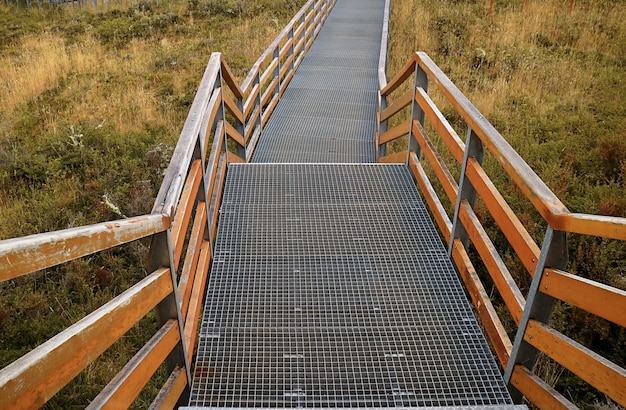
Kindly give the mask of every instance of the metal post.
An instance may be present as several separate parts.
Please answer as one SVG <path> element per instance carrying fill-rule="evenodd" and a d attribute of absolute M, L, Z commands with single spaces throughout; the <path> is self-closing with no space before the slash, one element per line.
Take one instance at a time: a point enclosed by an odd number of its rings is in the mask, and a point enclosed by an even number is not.
<path fill-rule="evenodd" d="M 408 164 L 409 157 L 411 152 L 415 152 L 418 159 L 420 157 L 421 151 L 420 147 L 413 133 L 413 121 L 417 120 L 424 127 L 425 114 L 420 105 L 416 103 L 414 94 L 412 98 L 411 109 L 411 119 L 409 127 L 408 141 L 407 164 Z M 428 77 L 424 70 L 418 65 L 416 65 L 415 77 L 413 91 L 417 90 L 418 87 L 423 89 L 426 93 L 428 90 Z"/>
<path fill-rule="evenodd" d="M 188 382 L 183 396 L 188 395 L 191 381 L 191 371 L 185 344 L 184 329 L 184 325 L 180 309 L 181 305 L 178 296 L 177 287 L 176 272 L 174 268 L 174 259 L 173 248 L 171 238 L 171 228 L 164 232 L 159 233 L 153 236 L 150 251 L 148 267 L 149 272 L 153 272 L 159 268 L 166 267 L 170 269 L 172 284 L 172 292 L 156 306 L 156 310 L 157 322 L 160 327 L 170 319 L 177 319 L 178 321 L 180 336 L 180 341 L 168 356 L 165 361 L 168 374 L 172 372 L 176 366 L 184 365 L 187 374 Z M 173 209 L 168 211 L 173 213 Z"/>
<path fill-rule="evenodd" d="M 568 255 L 566 232 L 556 231 L 548 227 L 530 288 L 523 314 L 515 338 L 512 351 L 504 376 L 504 380 L 508 387 L 514 401 L 521 402 L 522 395 L 515 387 L 515 381 L 511 380 L 513 371 L 516 364 L 521 364 L 532 370 L 536 363 L 540 352 L 524 340 L 524 336 L 529 320 L 533 319 L 542 323 L 548 323 L 555 303 L 555 299 L 541 292 L 540 285 L 542 277 L 548 273 L 544 273 L 545 268 L 567 269 Z"/>
<path fill-rule="evenodd" d="M 278 46 L 274 49 L 273 53 L 273 57 L 277 60 L 276 68 L 274 70 L 274 78 L 277 79 L 277 83 L 274 89 L 273 95 L 277 95 L 278 94 L 280 99 L 280 89 L 281 85 L 280 72 L 280 46 Z"/>
<path fill-rule="evenodd" d="M 306 12 L 303 12 L 300 19 L 300 25 L 302 26 L 302 30 L 301 30 L 298 42 L 299 42 L 305 38 L 306 28 L 305 24 L 306 16 Z M 302 47 L 299 52 L 299 57 L 303 55 L 305 50 L 306 40 L 304 40 L 303 43 Z"/>
<path fill-rule="evenodd" d="M 295 48 L 294 45 L 295 40 L 294 37 L 294 31 L 293 26 L 292 26 L 289 31 L 288 36 L 288 42 L 290 39 L 291 43 L 291 44 L 288 51 L 288 58 L 292 58 L 289 65 L 289 69 L 291 72 L 294 68 L 294 62 L 295 58 L 294 53 Z"/>
<path fill-rule="evenodd" d="M 458 194 L 455 206 L 455 210 L 453 220 L 453 225 L 449 242 L 448 254 L 452 255 L 453 243 L 456 238 L 461 239 L 463 244 L 467 249 L 468 243 L 468 235 L 463 225 L 459 219 L 459 215 L 461 202 L 465 200 L 474 208 L 476 193 L 475 189 L 469 180 L 466 176 L 466 168 L 469 157 L 476 159 L 481 165 L 484 157 L 484 150 L 482 142 L 478 136 L 473 131 L 470 126 L 468 128 L 464 156 L 459 184 Z"/>
<path fill-rule="evenodd" d="M 381 95 L 380 90 L 378 93 L 379 97 L 378 101 L 379 105 L 379 109 L 378 114 L 380 115 L 388 106 L 387 97 Z M 378 138 L 388 130 L 388 118 L 387 120 L 380 122 L 378 129 Z M 379 145 L 377 150 L 378 158 L 385 156 L 387 151 L 387 146 L 386 142 L 385 144 Z"/>

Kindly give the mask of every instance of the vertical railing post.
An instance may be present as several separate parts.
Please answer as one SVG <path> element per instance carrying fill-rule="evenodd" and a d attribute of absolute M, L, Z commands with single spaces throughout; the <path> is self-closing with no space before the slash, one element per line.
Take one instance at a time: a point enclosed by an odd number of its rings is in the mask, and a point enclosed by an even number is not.
<path fill-rule="evenodd" d="M 416 63 L 415 71 L 415 75 L 411 107 L 411 114 L 409 128 L 408 140 L 407 165 L 409 158 L 411 152 L 415 152 L 417 157 L 420 158 L 421 150 L 419 145 L 413 133 L 413 122 L 416 120 L 424 127 L 425 114 L 422 108 L 415 100 L 415 93 L 418 88 L 422 88 L 426 93 L 428 90 L 428 77 L 424 70 Z"/>
<path fill-rule="evenodd" d="M 523 314 L 516 334 L 511 355 L 504 374 L 504 379 L 515 402 L 521 402 L 522 395 L 515 387 L 515 380 L 512 380 L 512 374 L 516 364 L 520 364 L 532 371 L 539 357 L 539 350 L 524 340 L 524 335 L 531 319 L 543 323 L 548 323 L 555 303 L 555 299 L 541 292 L 540 285 L 543 276 L 549 274 L 545 272 L 545 268 L 567 269 L 568 255 L 566 232 L 557 231 L 548 226 L 540 255 L 531 284 Z"/>
<path fill-rule="evenodd" d="M 379 118 L 378 117 L 379 122 L 378 131 L 378 138 L 388 130 L 388 119 L 381 122 L 380 120 L 380 116 L 384 110 L 388 107 L 387 96 L 381 94 L 379 89 L 378 95 L 379 94 L 378 104 L 379 104 L 378 114 Z M 379 158 L 385 156 L 387 151 L 386 143 L 378 145 L 377 154 Z"/>
<path fill-rule="evenodd" d="M 185 402 L 190 390 L 191 376 L 191 370 L 185 345 L 184 326 L 180 309 L 181 305 L 178 295 L 177 288 L 176 272 L 174 264 L 174 249 L 171 237 L 171 226 L 167 231 L 159 233 L 153 236 L 150 251 L 148 267 L 149 272 L 153 272 L 158 269 L 164 267 L 169 268 L 171 276 L 172 286 L 172 292 L 156 306 L 156 312 L 157 321 L 159 327 L 163 326 L 168 320 L 174 319 L 178 321 L 180 336 L 180 340 L 165 361 L 167 372 L 169 375 L 178 366 L 184 365 L 187 377 L 187 385 L 181 397 L 180 402 Z M 167 211 L 170 215 L 171 220 L 174 220 L 173 209 Z"/>
<path fill-rule="evenodd" d="M 290 46 L 288 50 L 288 59 L 290 59 L 289 70 L 289 72 L 293 71 L 294 67 L 295 56 L 294 53 L 295 48 L 294 29 L 292 25 L 288 33 L 288 41 L 291 41 Z"/>
<path fill-rule="evenodd" d="M 468 127 L 466 143 L 459 184 L 458 194 L 455 206 L 455 210 L 453 220 L 453 224 L 449 241 L 448 255 L 452 255 L 452 251 L 455 239 L 460 239 L 464 246 L 468 248 L 468 233 L 459 219 L 460 208 L 462 201 L 467 201 L 473 209 L 476 197 L 476 191 L 472 184 L 466 176 L 467 163 L 469 158 L 473 158 L 481 164 L 484 157 L 484 150 L 483 143 L 470 127 Z"/>
<path fill-rule="evenodd" d="M 278 95 L 280 99 L 280 95 L 281 82 L 280 75 L 280 47 L 281 46 L 277 45 L 273 52 L 273 58 L 275 58 L 277 62 L 273 75 L 277 82 L 274 89 L 273 94 L 274 96 Z"/>
<path fill-rule="evenodd" d="M 302 46 L 299 51 L 298 58 L 299 60 L 304 54 L 304 53 L 306 42 L 305 36 L 306 34 L 306 12 L 307 11 L 303 12 L 300 18 L 300 26 L 302 27 L 298 41 L 298 43 L 302 42 Z"/>
<path fill-rule="evenodd" d="M 219 138 L 223 138 L 222 151 L 223 153 L 225 149 L 225 155 L 226 163 L 228 163 L 228 150 L 227 146 L 228 140 L 226 132 L 226 126 L 224 94 L 225 93 L 222 72 L 221 66 L 220 64 L 219 72 L 218 76 L 216 80 L 216 87 L 221 88 L 222 97 L 220 101 L 220 107 L 216 116 L 217 121 L 223 121 L 222 135 Z M 215 139 L 218 136 L 214 136 Z"/>

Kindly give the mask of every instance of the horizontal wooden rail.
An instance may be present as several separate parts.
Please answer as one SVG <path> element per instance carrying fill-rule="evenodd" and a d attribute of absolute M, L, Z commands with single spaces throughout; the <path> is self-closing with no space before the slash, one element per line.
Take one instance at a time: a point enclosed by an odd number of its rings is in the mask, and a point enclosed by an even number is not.
<path fill-rule="evenodd" d="M 181 209 L 176 213 L 172 227 L 172 236 L 174 244 L 174 269 L 177 269 L 181 256 L 185 237 L 187 233 L 187 229 L 194 203 L 193 199 L 195 199 L 202 182 L 202 167 L 201 160 L 198 159 L 193 162 L 186 182 L 181 195 Z"/>
<path fill-rule="evenodd" d="M 172 319 L 166 322 L 161 328 L 139 351 L 87 407 L 88 410 L 103 409 L 117 409 L 128 408 L 133 402 L 156 371 L 180 340 L 180 332 L 177 320 Z"/>
<path fill-rule="evenodd" d="M 522 294 L 501 257 L 474 212 L 467 200 L 462 200 L 460 206 L 459 219 L 467 231 L 471 240 L 479 254 L 503 300 L 517 325 L 520 323 L 525 305 L 525 300 Z"/>
<path fill-rule="evenodd" d="M 40 407 L 118 339 L 169 294 L 173 291 L 170 270 L 160 269 L 147 277 L 131 288 L 92 313 L 9 365 L 0 371 L 0 408 L 31 408 Z"/>
<path fill-rule="evenodd" d="M 524 336 L 524 340 L 536 347 L 606 395 L 622 406 L 626 406 L 626 370 L 614 364 L 606 359 L 546 325 L 534 320 L 530 320 Z"/>
<path fill-rule="evenodd" d="M 534 274 L 540 254 L 540 249 L 530 235 L 517 216 L 507 203 L 484 171 L 481 165 L 473 158 L 469 158 L 467 164 L 466 173 L 469 180 L 479 195 L 488 206 L 489 210 L 495 221 L 513 248 L 523 264 L 531 275 Z"/>
<path fill-rule="evenodd" d="M 419 186 L 421 191 L 424 196 L 434 218 L 442 234 L 445 238 L 449 238 L 452 228 L 452 224 L 449 217 L 439 199 L 415 153 L 411 152 L 409 160 L 409 166 Z"/>
<path fill-rule="evenodd" d="M 624 327 L 626 327 L 626 291 L 609 286 L 578 276 L 556 269 L 549 268 L 544 270 L 543 276 L 540 284 L 540 288 L 542 292 L 577 307 Z"/>
<path fill-rule="evenodd" d="M 550 224 L 554 220 L 553 215 L 563 214 L 569 212 L 565 206 L 521 157 L 465 96 L 426 54 L 422 52 L 417 52 L 417 62 L 430 78 L 437 79 L 434 82 L 442 93 L 466 122 L 471 129 L 478 135 L 482 142 L 491 152 L 500 164 L 539 212 Z"/>
<path fill-rule="evenodd" d="M 441 112 L 426 93 L 421 87 L 416 87 L 415 100 L 423 111 L 444 143 L 458 163 L 462 163 L 465 145 L 456 132 L 445 118 Z"/>
<path fill-rule="evenodd" d="M 182 302 L 181 309 L 182 318 L 185 319 L 188 306 L 191 301 L 191 291 L 195 273 L 206 227 L 207 215 L 205 202 L 198 202 L 193 226 L 186 253 L 185 260 L 178 284 L 178 292 L 179 298 Z"/>
<path fill-rule="evenodd" d="M 449 200 L 453 203 L 455 202 L 458 195 L 458 186 L 457 184 L 442 158 L 427 135 L 426 132 L 418 121 L 412 121 L 413 135 L 420 146 L 424 155 L 430 164 L 432 169 L 442 186 Z"/>
<path fill-rule="evenodd" d="M 553 228 L 568 232 L 602 237 L 622 240 L 626 240 L 626 218 L 597 215 L 593 215 L 576 213 L 555 215 L 553 219 Z"/>
<path fill-rule="evenodd" d="M 169 215 L 178 202 L 187 171 L 192 159 L 203 118 L 215 87 L 216 82 L 220 72 L 221 64 L 221 54 L 213 53 L 210 59 L 182 130 L 182 131 L 168 167 L 154 205 L 152 213 L 165 213 Z"/>
<path fill-rule="evenodd" d="M 151 404 L 148 410 L 174 409 L 181 396 L 188 384 L 187 375 L 183 366 L 177 366 L 168 378 L 164 385 L 159 392 L 157 396 Z"/>
<path fill-rule="evenodd" d="M 107 222 L 59 231 L 0 241 L 0 281 L 4 281 L 66 262 L 91 254 L 164 231 L 169 228 L 170 220 L 166 215 L 154 214 Z"/>
<path fill-rule="evenodd" d="M 534 403 L 541 403 L 543 408 L 552 409 L 559 409 L 578 410 L 578 407 L 573 404 L 536 375 L 530 371 L 525 367 L 521 365 L 516 365 L 513 372 L 513 376 L 511 381 L 512 385 Z"/>
<path fill-rule="evenodd" d="M 455 262 L 461 277 L 470 295 L 484 327 L 486 332 L 490 339 L 493 347 L 500 362 L 503 367 L 507 366 L 512 350 L 512 344 L 500 319 L 486 291 L 483 286 L 467 253 L 463 245 L 459 239 L 455 239 L 452 246 L 452 258 Z"/>
<path fill-rule="evenodd" d="M 555 268 L 567 266 L 565 232 L 602 237 L 617 240 L 626 240 L 626 218 L 571 213 L 556 196 L 426 54 L 416 52 L 388 84 L 383 64 L 379 64 L 379 97 L 377 145 L 380 162 L 399 161 L 406 162 L 442 235 L 449 244 L 449 252 L 482 321 L 493 348 L 506 372 L 513 393 L 520 392 L 542 408 L 576 408 L 522 363 L 533 364 L 538 351 L 545 353 L 620 404 L 624 404 L 625 370 L 546 325 L 554 298 L 625 327 L 626 291 L 598 283 Z M 484 147 L 549 225 L 543 251 L 538 245 L 482 167 Z M 502 257 L 496 243 L 479 212 L 474 210 L 475 197 L 480 198 L 510 247 L 530 276 L 540 275 L 532 280 L 528 303 L 519 287 L 509 263 L 510 257 Z M 514 345 L 511 342 L 475 268 L 475 263 L 483 264 L 518 329 Z M 467 125 L 468 148 L 427 93 L 428 84 L 433 84 Z M 385 144 L 408 134 L 410 139 L 407 150 L 386 155 Z M 456 206 L 453 218 L 448 214 L 429 178 L 437 180 L 445 195 Z M 425 129 L 434 131 L 451 155 L 441 155 Z M 461 174 L 458 182 L 453 177 L 449 167 L 461 167 Z M 470 243 L 477 252 L 476 260 L 472 260 L 469 255 Z M 431 173 L 427 175 L 420 161 L 428 162 Z M 413 84 L 409 90 L 399 93 L 409 80 Z M 401 124 L 387 130 L 390 119 Z M 407 117 L 405 110 L 410 104 L 413 119 Z M 536 320 L 537 311 L 546 316 L 540 321 Z"/>

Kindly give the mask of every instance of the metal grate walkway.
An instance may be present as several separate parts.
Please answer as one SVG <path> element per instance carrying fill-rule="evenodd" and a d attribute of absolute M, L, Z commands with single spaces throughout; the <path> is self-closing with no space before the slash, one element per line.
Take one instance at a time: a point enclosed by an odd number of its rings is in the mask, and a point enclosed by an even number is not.
<path fill-rule="evenodd" d="M 374 136 L 377 97 L 376 78 L 384 0 L 338 0 L 323 29 L 285 92 L 261 136 L 252 163 L 229 165 L 202 325 L 189 407 L 194 408 L 392 408 L 403 407 L 513 409 L 512 401 L 445 250 L 405 165 L 363 164 L 375 161 Z"/>
<path fill-rule="evenodd" d="M 339 0 L 336 4 L 314 43 L 295 74 L 262 133 L 253 157 L 253 162 L 353 163 L 375 162 L 374 139 L 377 98 L 377 71 L 384 10 L 384 0 Z"/>
<path fill-rule="evenodd" d="M 254 164 L 230 166 L 221 211 L 221 219 L 202 326 L 190 406 L 237 408 L 245 407 L 304 408 L 493 406 L 500 408 L 511 406 L 511 399 L 454 271 L 405 165 Z"/>

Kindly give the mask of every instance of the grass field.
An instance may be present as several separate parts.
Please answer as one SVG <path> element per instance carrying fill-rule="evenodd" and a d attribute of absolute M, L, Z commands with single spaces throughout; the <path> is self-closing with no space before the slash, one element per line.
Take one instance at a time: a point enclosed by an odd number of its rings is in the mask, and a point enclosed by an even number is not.
<path fill-rule="evenodd" d="M 390 36 L 389 77 L 399 70 L 414 51 L 426 51 L 460 89 L 501 133 L 566 205 L 571 211 L 626 217 L 626 48 L 626 2 L 578 0 L 570 7 L 570 2 L 559 0 L 495 1 L 492 14 L 488 0 L 393 0 Z M 569 235 L 570 272 L 626 290 L 626 243 L 608 240 Z M 626 333 L 623 328 L 566 305 L 557 305 L 552 325 L 623 367 L 626 363 Z M 540 363 L 540 371 L 556 388 L 582 408 L 609 406 L 603 394 L 588 388 L 578 379 L 547 359 Z M 487 157 L 485 166 L 489 174 L 537 242 L 541 243 L 546 225 L 492 159 Z M 529 283 L 529 277 L 511 252 L 503 256 L 524 293 Z M 461 137 L 465 135 L 460 119 L 438 94 L 432 95 Z M 499 250 L 509 246 L 495 228 L 488 231 Z M 480 206 L 478 212 L 487 226 L 494 223 Z M 395 145 L 395 150 L 406 149 L 406 142 Z M 509 315 L 501 314 L 504 322 L 512 323 Z M 489 283 L 484 268 L 480 275 Z"/>
<path fill-rule="evenodd" d="M 242 80 L 257 57 L 305 1 L 301 0 L 179 0 L 143 1 L 111 1 L 109 10 L 73 7 L 27 9 L 0 5 L 0 239 L 9 238 L 141 214 L 149 210 L 211 51 L 222 51 L 235 74 Z M 393 76 L 415 50 L 426 51 L 556 193 L 572 211 L 626 216 L 626 4 L 625 0 L 577 0 L 570 12 L 567 0 L 497 0 L 490 16 L 488 0 L 392 0 L 389 76 Z M 140 242 L 0 284 L 0 366 L 6 365 L 143 278 L 147 243 Z M 146 339 L 147 329 L 153 330 L 154 320 L 147 318 L 47 404 L 48 408 L 84 407 Z M 620 242 L 571 237 L 571 271 L 626 290 L 626 246 Z M 626 361 L 626 331 L 585 313 L 557 305 L 555 326 L 624 367 Z M 583 408 L 610 406 L 601 394 L 588 388 L 561 368 L 545 360 L 542 372 L 557 388 Z M 494 179 L 539 243 L 544 228 L 507 179 Z M 134 405 L 144 408 L 156 391 L 149 387 Z M 529 282 L 517 271 L 521 283 Z"/>

